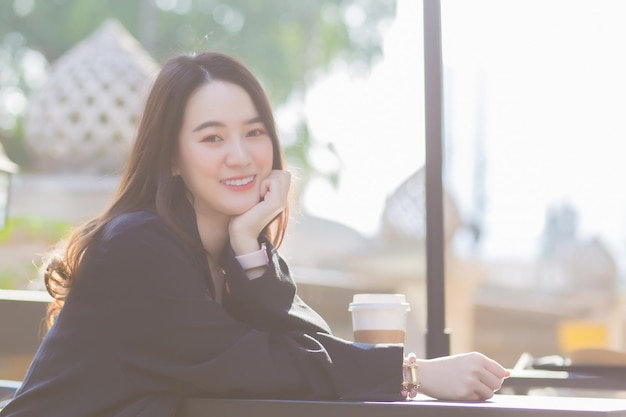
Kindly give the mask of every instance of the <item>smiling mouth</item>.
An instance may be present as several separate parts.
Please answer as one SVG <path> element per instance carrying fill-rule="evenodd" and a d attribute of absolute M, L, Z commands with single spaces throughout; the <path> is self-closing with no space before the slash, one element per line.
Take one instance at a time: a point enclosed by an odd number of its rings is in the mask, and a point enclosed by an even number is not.
<path fill-rule="evenodd" d="M 251 176 L 243 178 L 230 180 L 226 180 L 222 181 L 225 185 L 230 186 L 244 186 L 250 183 L 254 180 L 255 176 Z"/>

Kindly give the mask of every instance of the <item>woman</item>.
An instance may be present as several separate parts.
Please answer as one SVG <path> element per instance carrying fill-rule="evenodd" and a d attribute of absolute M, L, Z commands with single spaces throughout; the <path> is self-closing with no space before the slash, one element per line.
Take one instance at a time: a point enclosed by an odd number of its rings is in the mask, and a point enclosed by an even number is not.
<path fill-rule="evenodd" d="M 231 57 L 217 53 L 205 53 L 194 56 L 178 56 L 165 63 L 150 92 L 135 143 L 114 202 L 102 215 L 73 232 L 62 253 L 50 259 L 45 275 L 46 286 L 55 299 L 49 310 L 49 330 L 14 400 L 1 412 L 0 416 L 174 416 L 182 398 L 196 396 L 274 398 L 396 400 L 419 391 L 437 398 L 476 400 L 490 398 L 505 378 L 506 371 L 495 362 L 477 353 L 427 360 L 403 359 L 402 345 L 369 345 L 352 343 L 332 336 L 326 322 L 297 297 L 288 267 L 277 251 L 287 224 L 290 174 L 285 170 L 271 109 L 262 87 L 245 66 Z"/>

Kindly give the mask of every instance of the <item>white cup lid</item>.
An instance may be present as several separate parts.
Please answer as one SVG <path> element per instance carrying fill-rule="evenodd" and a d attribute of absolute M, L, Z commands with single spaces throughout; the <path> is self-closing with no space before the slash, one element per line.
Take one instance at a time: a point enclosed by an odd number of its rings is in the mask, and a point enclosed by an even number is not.
<path fill-rule="evenodd" d="M 349 312 L 358 309 L 384 308 L 401 309 L 408 311 L 410 310 L 410 306 L 406 301 L 405 295 L 401 294 L 354 294 L 352 303 L 349 306 Z"/>

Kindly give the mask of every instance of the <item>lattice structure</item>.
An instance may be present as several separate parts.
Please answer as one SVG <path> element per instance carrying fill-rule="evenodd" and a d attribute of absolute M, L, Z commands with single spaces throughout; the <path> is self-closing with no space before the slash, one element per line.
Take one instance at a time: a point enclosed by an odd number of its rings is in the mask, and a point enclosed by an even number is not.
<path fill-rule="evenodd" d="M 113 20 L 109 20 L 90 36 L 68 51 L 52 67 L 46 84 L 30 97 L 25 122 L 25 140 L 35 169 L 40 172 L 119 173 L 130 150 L 149 84 L 158 71 L 158 65 L 121 24 Z"/>
<path fill-rule="evenodd" d="M 423 167 L 412 175 L 399 186 L 386 201 L 382 222 L 382 237 L 389 240 L 399 240 L 422 241 L 426 238 L 425 179 L 425 171 Z M 444 191 L 443 198 L 445 239 L 447 242 L 462 224 L 456 205 L 448 193 Z"/>

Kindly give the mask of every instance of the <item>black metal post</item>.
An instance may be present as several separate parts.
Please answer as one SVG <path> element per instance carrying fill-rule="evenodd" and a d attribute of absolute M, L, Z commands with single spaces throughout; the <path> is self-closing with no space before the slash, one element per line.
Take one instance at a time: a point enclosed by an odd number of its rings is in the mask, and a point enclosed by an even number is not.
<path fill-rule="evenodd" d="M 444 236 L 442 166 L 443 143 L 442 128 L 443 124 L 442 109 L 443 94 L 442 89 L 441 4 L 439 0 L 423 0 L 424 38 L 425 119 L 426 146 L 425 151 L 425 161 L 426 227 L 427 318 L 426 341 L 426 358 L 433 358 L 448 355 L 450 351 L 450 339 L 445 327 Z"/>

